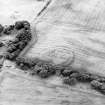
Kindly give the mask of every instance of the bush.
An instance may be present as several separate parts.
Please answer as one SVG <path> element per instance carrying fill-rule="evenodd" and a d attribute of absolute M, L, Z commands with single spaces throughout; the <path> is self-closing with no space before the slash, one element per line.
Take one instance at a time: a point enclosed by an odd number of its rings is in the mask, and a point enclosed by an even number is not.
<path fill-rule="evenodd" d="M 35 65 L 36 62 L 32 60 L 27 58 L 23 58 L 17 57 L 16 59 L 16 63 L 18 67 L 19 67 L 23 70 L 26 70 L 31 69 L 33 72 L 34 74 L 36 71 L 37 75 L 39 72 L 38 71 L 42 69 L 41 67 L 37 66 L 35 68 L 36 63 Z M 21 67 L 21 65 L 22 65 L 22 66 Z"/>
<path fill-rule="evenodd" d="M 3 47 L 4 45 L 4 43 L 0 42 L 0 47 Z"/>
<path fill-rule="evenodd" d="M 16 39 L 12 41 L 12 44 L 16 44 L 19 43 L 19 39 L 18 38 L 14 38 Z"/>
<path fill-rule="evenodd" d="M 63 83 L 70 85 L 75 85 L 77 82 L 76 78 L 72 78 L 66 77 L 65 79 L 64 77 Z"/>
<path fill-rule="evenodd" d="M 26 67 L 30 68 L 32 67 L 31 63 L 32 64 L 30 59 L 25 59 L 25 61 L 23 62 L 25 66 L 28 66 Z"/>
<path fill-rule="evenodd" d="M 99 79 L 99 76 L 98 76 L 94 74 L 89 74 L 91 79 L 91 80 L 95 80 Z"/>
<path fill-rule="evenodd" d="M 8 47 L 7 52 L 11 53 L 15 51 L 13 48 L 9 48 Z"/>
<path fill-rule="evenodd" d="M 19 55 L 20 51 L 22 51 L 25 47 L 27 45 L 29 39 L 28 39 L 28 35 L 25 34 L 23 33 L 22 34 L 18 34 L 18 37 L 16 39 L 20 39 L 16 41 L 11 41 L 8 44 L 9 47 L 8 47 L 7 52 L 12 53 L 11 57 L 10 54 L 9 55 L 7 55 L 8 57 L 7 58 L 11 58 L 12 61 L 12 58 L 14 58 L 14 57 L 16 58 Z M 20 50 L 17 52 L 17 49 Z M 21 39 L 21 41 L 19 41 Z M 23 36 L 22 36 L 23 35 Z M 25 35 L 26 35 L 26 36 Z M 27 39 L 28 39 L 28 40 Z M 14 54 L 13 54 L 14 53 Z"/>
<path fill-rule="evenodd" d="M 30 60 L 31 63 L 32 68 L 33 67 L 37 65 L 40 61 L 39 58 L 34 58 L 36 59 L 31 59 L 31 62 Z"/>
<path fill-rule="evenodd" d="M 23 28 L 24 28 L 24 26 L 22 22 L 23 21 L 17 21 L 15 24 L 15 29 L 19 30 Z"/>
<path fill-rule="evenodd" d="M 65 76 L 69 76 L 73 74 L 74 73 L 78 73 L 78 71 L 73 70 L 70 68 L 68 69 L 64 69 L 62 72 L 62 74 L 65 78 Z"/>
<path fill-rule="evenodd" d="M 17 50 L 18 48 L 20 51 L 24 49 L 27 44 L 26 42 L 22 41 L 21 41 L 17 43 L 15 41 L 15 44 L 13 40 L 11 43 L 8 43 L 8 47 L 7 52 L 10 52 L 11 53 Z"/>
<path fill-rule="evenodd" d="M 29 67 L 31 67 L 29 62 L 24 58 L 17 57 L 16 59 L 16 63 L 19 68 L 23 70 L 27 70 L 31 68 Z"/>
<path fill-rule="evenodd" d="M 24 66 L 21 67 L 25 68 L 30 69 L 34 68 L 35 65 L 33 63 L 31 59 L 23 58 L 18 57 L 17 56 L 16 61 L 17 66 L 20 66 L 21 62 Z"/>
<path fill-rule="evenodd" d="M 16 58 L 20 53 L 21 52 L 20 49 L 18 49 L 14 52 L 13 53 L 15 57 Z"/>
<path fill-rule="evenodd" d="M 92 80 L 91 76 L 89 75 L 91 74 L 85 73 L 80 73 L 78 77 L 77 78 L 78 81 L 83 82 L 91 82 Z"/>
<path fill-rule="evenodd" d="M 17 47 L 13 44 L 12 44 L 7 48 L 7 52 L 11 53 L 17 50 Z"/>
<path fill-rule="evenodd" d="M 38 75 L 42 78 L 47 78 L 49 75 L 47 70 L 42 69 L 39 73 Z"/>
<path fill-rule="evenodd" d="M 22 62 L 19 64 L 19 68 L 23 70 L 24 70 L 24 64 Z"/>
<path fill-rule="evenodd" d="M 92 89 L 93 88 L 102 93 L 103 94 L 105 94 L 105 84 L 103 83 L 98 82 L 100 81 L 94 80 L 91 82 Z"/>
<path fill-rule="evenodd" d="M 8 46 L 12 45 L 14 42 L 13 40 L 9 40 L 7 43 Z"/>
<path fill-rule="evenodd" d="M 4 28 L 0 23 L 0 34 L 4 29 Z"/>
<path fill-rule="evenodd" d="M 22 63 L 24 63 L 25 59 L 26 58 L 18 57 L 16 59 L 16 64 L 19 65 Z"/>
<path fill-rule="evenodd" d="M 16 44 L 17 49 L 20 49 L 21 52 L 25 47 L 26 45 L 25 46 L 24 42 L 21 41 Z"/>
<path fill-rule="evenodd" d="M 98 82 L 100 81 L 94 80 L 90 82 L 92 83 L 91 84 L 92 88 L 97 89 L 99 90 L 102 85 L 102 83 Z"/>
<path fill-rule="evenodd" d="M 23 30 L 15 37 L 18 38 L 19 42 L 20 41 L 26 40 L 27 42 L 31 40 L 32 36 L 31 38 L 31 34 L 29 30 Z"/>
<path fill-rule="evenodd" d="M 43 70 L 43 68 L 37 65 L 36 65 L 34 69 L 34 73 L 36 74 L 40 74 L 38 73 Z"/>
<path fill-rule="evenodd" d="M 39 62 L 39 59 L 36 58 L 36 59 L 31 60 L 31 65 L 34 66 Z"/>
<path fill-rule="evenodd" d="M 28 66 L 23 63 L 20 63 L 19 68 L 22 70 L 26 70 L 30 69 Z"/>
<path fill-rule="evenodd" d="M 32 38 L 30 28 L 30 24 L 26 21 L 19 21 L 15 23 L 15 25 L 16 26 L 12 26 L 12 25 L 4 29 L 6 30 L 3 32 L 7 32 L 12 30 L 13 28 L 14 30 L 14 27 L 17 29 L 22 29 L 21 32 L 20 30 L 16 37 L 14 41 L 10 41 L 8 42 L 7 57 L 6 58 L 10 60 L 15 60 L 18 56 L 20 53 L 25 47 L 31 39 Z M 25 61 L 23 62 L 25 66 L 30 67 L 31 67 L 31 62 L 27 62 Z M 16 61 L 17 64 L 19 64 L 19 61 Z"/>
<path fill-rule="evenodd" d="M 105 83 L 105 78 L 104 77 L 100 77 L 96 80 L 102 83 Z"/>
<path fill-rule="evenodd" d="M 45 62 L 41 60 L 37 59 L 33 62 L 34 68 L 35 69 L 32 69 L 33 73 L 32 71 L 32 75 L 36 74 L 40 76 L 42 78 L 46 78 L 50 76 L 55 74 L 55 69 L 53 69 L 53 66 L 49 63 L 45 61 Z M 32 67 L 32 65 L 30 66 Z"/>
<path fill-rule="evenodd" d="M 70 75 L 72 72 L 72 70 L 69 70 L 65 69 L 62 73 L 62 74 L 65 78 L 65 76 L 70 76 Z"/>
<path fill-rule="evenodd" d="M 62 75 L 62 73 L 65 69 L 65 67 L 57 65 L 53 65 L 53 69 L 56 73 L 56 75 Z"/>
<path fill-rule="evenodd" d="M 19 30 L 23 28 L 28 29 L 30 28 L 30 25 L 28 21 L 17 21 L 15 24 L 15 29 Z"/>
<path fill-rule="evenodd" d="M 30 28 L 30 23 L 27 21 L 23 21 L 24 28 L 25 30 L 29 30 Z"/>
<path fill-rule="evenodd" d="M 3 32 L 5 32 L 3 33 L 8 35 L 12 33 L 10 32 L 14 29 L 14 25 L 11 25 L 9 26 L 5 28 L 4 28 Z"/>
<path fill-rule="evenodd" d="M 73 73 L 69 75 L 71 76 L 68 77 L 73 78 L 79 79 L 78 78 L 80 77 L 80 73 L 76 72 Z"/>
<path fill-rule="evenodd" d="M 17 56 L 20 54 L 20 50 L 17 50 L 11 53 L 8 52 L 6 56 L 6 58 L 10 60 L 15 61 Z"/>
<path fill-rule="evenodd" d="M 9 51 L 6 55 L 6 59 L 13 61 L 15 58 L 14 54 L 13 53 L 9 53 Z"/>
<path fill-rule="evenodd" d="M 9 25 L 9 30 L 14 30 L 14 27 L 16 26 L 12 25 Z"/>
<path fill-rule="evenodd" d="M 43 68 L 39 71 L 38 75 L 42 78 L 46 78 L 49 77 L 55 73 L 53 70 L 49 71 L 44 68 Z"/>

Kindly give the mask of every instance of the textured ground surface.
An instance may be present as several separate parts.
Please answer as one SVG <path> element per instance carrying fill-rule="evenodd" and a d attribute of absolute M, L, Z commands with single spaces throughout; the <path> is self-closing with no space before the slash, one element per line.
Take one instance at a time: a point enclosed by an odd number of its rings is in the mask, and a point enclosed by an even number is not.
<path fill-rule="evenodd" d="M 75 52 L 75 61 L 73 65 L 77 67 L 82 67 L 86 68 L 90 71 L 95 73 L 95 72 L 99 73 L 104 76 L 105 72 L 105 52 L 104 48 L 105 43 L 104 38 L 105 40 L 104 29 L 104 21 L 103 23 L 104 16 L 103 12 L 98 11 L 102 9 L 104 4 L 103 0 L 97 4 L 98 0 L 94 0 L 94 3 L 91 2 L 91 0 L 87 3 L 81 0 L 73 0 L 74 5 L 71 6 L 70 0 L 57 0 L 53 0 L 54 4 L 52 3 L 50 8 L 47 14 L 41 17 L 40 21 L 36 28 L 38 36 L 38 40 L 37 44 L 32 47 L 25 56 L 33 57 L 37 57 L 36 56 L 40 57 L 44 59 L 51 59 L 56 63 L 60 63 L 65 61 L 69 56 L 72 60 L 73 54 L 72 52 Z M 57 77 L 52 77 L 46 80 L 43 80 L 37 77 L 32 77 L 28 74 L 24 73 L 20 70 L 16 69 L 14 64 L 10 62 L 5 61 L 3 68 L 1 69 L 0 78 L 0 105 L 105 105 L 105 99 L 104 101 L 105 96 L 99 93 L 94 90 L 92 90 L 88 84 L 79 84 L 75 86 L 71 87 L 69 86 L 65 86 L 62 82 L 61 78 Z M 33 0 L 8 0 L 4 1 L 0 0 L 0 11 L 1 9 L 0 16 L 1 16 L 0 23 L 4 24 L 8 24 L 13 23 L 17 20 L 25 19 L 31 22 L 35 17 L 37 12 L 45 5 L 41 2 L 37 2 Z M 83 3 L 88 4 L 83 7 Z M 72 10 L 71 7 L 75 7 Z M 33 24 L 32 26 L 33 30 L 34 28 Z M 77 3 L 79 3 L 77 7 Z M 91 8 L 93 11 L 92 13 Z"/>
<path fill-rule="evenodd" d="M 44 5 L 46 3 L 40 2 L 35 1 L 37 0 L 8 0 L 4 1 L 0 0 L 0 12 L 1 10 L 0 15 L 0 23 L 5 25 L 8 24 L 12 24 L 17 20 L 25 20 L 25 19 L 30 21 L 31 22 L 36 16 L 36 15 Z"/>
<path fill-rule="evenodd" d="M 48 79 L 43 80 L 37 77 L 30 77 L 29 74 L 25 74 L 20 70 L 16 69 L 10 62 L 6 62 L 5 61 L 5 65 L 3 69 L 4 70 L 0 75 L 0 104 L 3 105 L 104 105 L 105 103 L 104 99 L 105 97 L 105 96 L 91 89 L 90 88 L 88 84 L 87 85 L 81 84 L 71 87 L 67 86 L 63 84 L 61 78 L 57 77 L 52 77 Z M 6 63 L 12 67 L 6 67 L 7 65 Z"/>
<path fill-rule="evenodd" d="M 104 1 L 100 1 L 96 0 L 94 2 L 88 1 L 90 2 L 82 2 L 81 0 L 78 2 L 73 2 L 73 5 L 71 1 L 67 0 L 64 1 L 60 0 L 56 1 L 56 0 L 52 2 L 52 3 L 43 15 L 41 16 L 39 21 L 36 27 L 38 37 L 38 41 L 29 52 L 27 55 L 32 57 L 37 56 L 48 59 L 53 59 L 56 63 L 66 60 L 70 54 L 71 60 L 72 58 L 72 51 L 75 55 L 75 61 L 73 64 L 76 68 L 80 67 L 88 69 L 91 72 L 103 74 L 105 73 L 105 36 L 105 32 L 104 27 L 105 29 L 104 14 L 104 9 L 103 4 L 104 6 Z M 92 11 L 89 9 L 93 7 Z M 83 9 L 79 8 L 83 6 Z M 84 5 L 88 6 L 86 7 L 86 9 Z"/>

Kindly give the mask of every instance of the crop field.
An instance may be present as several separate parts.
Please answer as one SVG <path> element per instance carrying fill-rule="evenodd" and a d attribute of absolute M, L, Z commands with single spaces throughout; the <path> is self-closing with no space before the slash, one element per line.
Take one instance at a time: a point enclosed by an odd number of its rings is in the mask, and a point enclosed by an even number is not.
<path fill-rule="evenodd" d="M 105 4 L 103 0 L 102 1 L 94 0 L 94 3 L 90 1 L 74 0 L 14 0 L 10 0 L 4 1 L 0 0 L 0 14 L 1 18 L 0 20 L 0 24 L 4 26 L 3 29 L 0 25 L 0 105 L 105 105 L 105 39 L 104 30 L 105 26 L 104 5 Z"/>

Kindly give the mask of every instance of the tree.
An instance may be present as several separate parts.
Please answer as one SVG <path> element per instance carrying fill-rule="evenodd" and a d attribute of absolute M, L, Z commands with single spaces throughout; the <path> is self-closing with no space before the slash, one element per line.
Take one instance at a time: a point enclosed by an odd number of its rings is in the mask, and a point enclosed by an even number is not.
<path fill-rule="evenodd" d="M 3 31 L 4 27 L 0 24 L 0 33 Z"/>
<path fill-rule="evenodd" d="M 4 31 L 4 34 L 8 35 L 12 33 L 10 32 L 14 29 L 14 25 L 9 25 L 9 26 L 4 28 L 3 33 Z"/>
<path fill-rule="evenodd" d="M 3 47 L 4 45 L 4 43 L 0 42 L 0 47 Z"/>
<path fill-rule="evenodd" d="M 30 25 L 28 21 L 17 21 L 15 24 L 15 29 L 19 30 L 23 28 L 28 29 L 30 28 Z"/>
<path fill-rule="evenodd" d="M 67 77 L 63 79 L 63 83 L 70 85 L 75 85 L 77 82 L 76 78 L 71 78 Z"/>

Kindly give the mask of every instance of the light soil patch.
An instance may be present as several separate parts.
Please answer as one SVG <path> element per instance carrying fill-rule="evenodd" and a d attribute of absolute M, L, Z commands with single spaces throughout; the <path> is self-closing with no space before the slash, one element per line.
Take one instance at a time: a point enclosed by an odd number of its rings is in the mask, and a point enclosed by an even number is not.
<path fill-rule="evenodd" d="M 35 18 L 38 12 L 42 9 L 45 4 L 46 3 L 42 1 L 41 3 L 41 1 L 39 2 L 35 0 L 5 0 L 7 1 L 0 0 L 0 24 L 6 25 L 9 24 L 14 24 L 15 21 L 20 20 L 28 20 L 30 22 Z"/>
<path fill-rule="evenodd" d="M 84 10 L 80 9 L 80 11 L 77 10 L 75 5 L 70 0 L 66 0 L 61 2 L 61 0 L 57 0 L 59 1 L 52 2 L 52 4 L 42 16 L 42 18 L 41 16 L 38 23 L 36 26 L 36 30 L 38 38 L 38 42 L 34 45 L 32 47 L 27 53 L 26 56 L 31 57 L 39 57 L 43 59 L 46 59 L 51 60 L 56 63 L 60 63 L 65 61 L 69 56 L 71 60 L 73 58 L 73 54 L 71 53 L 74 53 L 75 57 L 75 61 L 72 65 L 77 68 L 84 68 L 93 73 L 97 73 L 105 76 L 105 34 L 104 36 L 105 32 L 104 28 L 105 26 L 103 19 L 104 20 L 104 9 L 103 5 L 101 8 L 102 2 L 99 2 L 98 4 L 98 0 L 97 0 L 94 2 L 98 5 L 96 10 L 96 5 L 89 5 L 90 3 L 91 2 L 87 3 L 87 5 L 91 7 L 93 6 L 93 11 L 91 12 L 87 12 L 87 14 Z M 103 11 L 100 12 L 100 11 L 103 7 Z M 84 2 L 80 4 L 83 5 Z M 94 18 L 95 20 L 92 19 Z M 68 9 L 67 7 L 68 5 Z M 94 10 L 94 14 L 93 12 Z M 56 48 L 56 52 L 55 50 Z M 66 52 L 65 50 L 66 48 Z"/>

